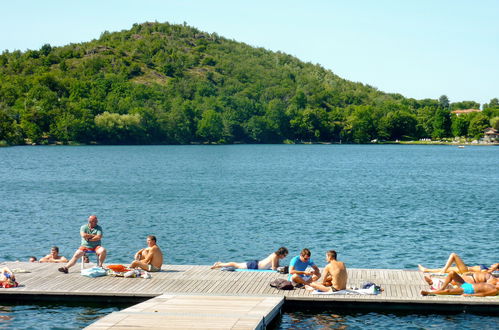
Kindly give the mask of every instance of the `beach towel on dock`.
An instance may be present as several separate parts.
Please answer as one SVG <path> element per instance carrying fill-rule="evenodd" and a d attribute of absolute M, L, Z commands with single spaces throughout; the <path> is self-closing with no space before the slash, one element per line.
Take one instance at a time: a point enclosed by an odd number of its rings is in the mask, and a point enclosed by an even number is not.
<path fill-rule="evenodd" d="M 273 273 L 277 272 L 277 271 L 269 269 L 235 269 L 235 271 L 242 272 L 275 272 Z"/>
<path fill-rule="evenodd" d="M 311 294 L 318 295 L 367 295 L 375 295 L 380 293 L 381 292 L 377 292 L 373 289 L 369 288 L 370 289 L 350 289 L 342 290 L 331 292 L 322 292 L 317 290 L 313 290 Z"/>

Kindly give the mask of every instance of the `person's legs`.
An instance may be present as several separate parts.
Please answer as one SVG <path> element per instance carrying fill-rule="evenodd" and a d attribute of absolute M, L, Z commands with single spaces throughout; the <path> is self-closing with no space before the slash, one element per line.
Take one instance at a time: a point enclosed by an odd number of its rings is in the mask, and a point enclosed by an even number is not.
<path fill-rule="evenodd" d="M 305 285 L 309 285 L 312 281 L 312 277 L 308 276 L 307 277 L 306 279 L 302 278 L 301 276 L 297 274 L 293 274 L 291 278 L 291 281 L 295 283 Z"/>
<path fill-rule="evenodd" d="M 312 282 L 307 285 L 319 291 L 324 292 L 328 292 L 332 291 L 332 287 L 330 285 L 329 287 L 316 282 Z"/>
<path fill-rule="evenodd" d="M 95 251 L 98 257 L 98 267 L 102 267 L 107 255 L 107 250 L 101 246 L 98 246 Z"/>
<path fill-rule="evenodd" d="M 70 260 L 65 266 L 66 268 L 70 268 L 71 267 L 83 256 L 85 252 L 79 249 L 77 250 L 76 250 L 73 256 Z"/>
<path fill-rule="evenodd" d="M 461 285 L 465 282 L 463 278 L 455 272 L 454 271 L 450 271 L 448 275 L 445 279 L 442 285 L 442 288 L 447 288 L 451 281 L 453 281 L 458 285 L 460 286 Z"/>
<path fill-rule="evenodd" d="M 233 267 L 237 269 L 245 269 L 247 268 L 246 263 L 227 262 L 223 263 L 224 262 L 216 262 L 212 267 L 211 265 L 211 269 L 221 268 L 224 267 Z"/>
<path fill-rule="evenodd" d="M 460 273 L 465 273 L 469 271 L 467 266 L 464 263 L 460 257 L 455 253 L 451 253 L 447 262 L 442 270 L 443 274 L 444 273 L 448 272 L 449 268 L 455 263 Z"/>
<path fill-rule="evenodd" d="M 448 289 L 444 289 L 433 291 L 427 291 L 423 290 L 421 291 L 421 295 L 426 296 L 431 294 L 446 295 L 459 295 L 463 294 L 464 290 L 460 287 L 456 288 Z"/>
<path fill-rule="evenodd" d="M 138 261 L 136 260 L 131 263 L 130 268 L 140 268 L 147 271 L 149 270 L 149 265 L 141 261 Z"/>

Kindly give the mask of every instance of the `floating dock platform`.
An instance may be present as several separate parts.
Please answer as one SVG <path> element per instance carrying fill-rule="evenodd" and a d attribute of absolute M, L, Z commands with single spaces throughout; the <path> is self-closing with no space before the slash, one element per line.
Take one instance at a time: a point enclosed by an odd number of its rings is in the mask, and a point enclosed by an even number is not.
<path fill-rule="evenodd" d="M 15 272 L 20 288 L 0 289 L 1 300 L 25 301 L 32 303 L 36 301 L 96 302 L 105 303 L 121 302 L 132 303 L 143 303 L 109 315 L 88 328 L 98 327 L 100 321 L 110 323 L 109 318 L 127 319 L 131 322 L 134 317 L 156 319 L 161 315 L 173 326 L 174 320 L 185 327 L 189 315 L 193 323 L 209 326 L 210 312 L 233 327 L 240 321 L 252 329 L 259 328 L 263 324 L 267 325 L 283 304 L 311 309 L 320 309 L 335 308 L 353 310 L 379 311 L 444 312 L 474 312 L 495 315 L 499 315 L 499 296 L 490 297 L 436 296 L 422 297 L 420 291 L 428 288 L 421 272 L 414 270 L 374 269 L 348 269 L 348 287 L 358 287 L 365 282 L 374 282 L 385 290 L 379 295 L 315 295 L 304 289 L 281 291 L 268 286 L 273 279 L 287 277 L 276 272 L 229 271 L 211 270 L 209 266 L 189 265 L 164 265 L 161 273 L 151 273 L 152 279 L 109 277 L 88 278 L 80 275 L 80 265 L 71 268 L 69 274 L 64 274 L 57 271 L 61 264 L 16 262 L 7 262 L 3 264 Z M 201 305 L 214 307 L 205 312 L 201 309 Z M 273 300 L 274 307 L 270 308 L 266 304 Z M 187 309 L 183 311 L 176 308 L 182 305 Z M 248 319 L 253 319 L 253 325 L 248 325 Z M 124 326 L 121 322 L 115 324 L 119 327 Z M 243 307 L 237 307 L 239 299 Z M 216 328 L 224 328 L 221 323 Z M 189 305 L 198 301 L 198 305 Z M 151 307 L 153 302 L 157 308 Z"/>

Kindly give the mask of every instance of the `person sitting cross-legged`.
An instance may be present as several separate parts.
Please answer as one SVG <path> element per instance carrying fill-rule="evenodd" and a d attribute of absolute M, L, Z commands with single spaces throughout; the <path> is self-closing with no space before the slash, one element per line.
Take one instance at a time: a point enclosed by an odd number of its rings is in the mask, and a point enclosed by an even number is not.
<path fill-rule="evenodd" d="M 337 254 L 335 250 L 331 250 L 326 253 L 326 260 L 328 263 L 325 267 L 323 271 L 323 280 L 321 284 L 319 280 L 308 284 L 307 289 L 311 289 L 310 288 L 318 290 L 322 292 L 333 292 L 347 289 L 346 288 L 347 282 L 348 277 L 345 264 L 341 261 L 337 261 Z"/>
<path fill-rule="evenodd" d="M 301 252 L 299 256 L 295 256 L 290 262 L 288 280 L 292 282 L 295 286 L 302 286 L 318 280 L 321 276 L 320 270 L 316 265 L 311 259 L 311 251 L 305 248 Z M 307 271 L 308 266 L 312 267 L 313 270 Z"/>
<path fill-rule="evenodd" d="M 135 255 L 135 260 L 131 263 L 130 268 L 140 268 L 144 270 L 152 272 L 156 272 L 160 271 L 163 263 L 163 255 L 161 250 L 157 244 L 157 241 L 155 235 L 148 235 L 147 238 L 147 248 L 140 249 Z"/>

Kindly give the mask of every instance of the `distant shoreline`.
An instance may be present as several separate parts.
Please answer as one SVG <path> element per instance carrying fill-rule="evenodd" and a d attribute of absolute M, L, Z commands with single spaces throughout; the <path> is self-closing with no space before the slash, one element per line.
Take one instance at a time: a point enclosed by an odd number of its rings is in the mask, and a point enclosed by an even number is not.
<path fill-rule="evenodd" d="M 384 142 L 360 143 L 351 143 L 329 142 L 304 142 L 282 143 L 269 143 L 263 144 L 241 143 L 224 144 L 218 143 L 201 143 L 179 144 L 109 144 L 91 143 L 87 144 L 83 143 L 69 143 L 65 144 L 60 142 L 43 144 L 27 144 L 11 145 L 0 143 L 0 147 L 31 146 L 126 146 L 174 146 L 209 145 L 213 146 L 220 145 L 266 145 L 270 144 L 275 145 L 440 145 L 463 146 L 499 146 L 499 143 L 481 143 L 463 142 L 431 141 L 382 141 Z"/>

